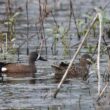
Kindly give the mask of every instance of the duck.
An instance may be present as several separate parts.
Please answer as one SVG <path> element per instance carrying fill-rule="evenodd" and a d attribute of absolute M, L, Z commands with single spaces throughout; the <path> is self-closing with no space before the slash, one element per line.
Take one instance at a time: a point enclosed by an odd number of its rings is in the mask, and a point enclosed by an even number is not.
<path fill-rule="evenodd" d="M 34 51 L 30 53 L 29 56 L 28 64 L 27 65 L 18 63 L 12 63 L 0 62 L 0 75 L 2 78 L 3 81 L 3 77 L 4 73 L 7 77 L 17 78 L 30 77 L 34 77 L 36 72 L 37 72 L 36 66 L 35 63 L 36 60 L 47 61 L 47 60 L 40 56 L 37 51 Z"/>
<path fill-rule="evenodd" d="M 89 69 L 90 65 L 94 62 L 94 60 L 89 54 L 86 54 L 82 55 L 79 61 L 79 63 L 75 63 L 74 65 L 74 62 L 69 70 L 66 78 L 76 78 L 80 77 L 84 80 L 88 80 L 87 79 L 89 75 Z M 60 64 L 56 65 L 52 64 L 54 65 L 51 65 L 52 68 L 55 74 L 55 79 L 60 80 L 61 80 L 61 79 L 63 76 L 69 64 L 70 63 L 61 62 Z"/>

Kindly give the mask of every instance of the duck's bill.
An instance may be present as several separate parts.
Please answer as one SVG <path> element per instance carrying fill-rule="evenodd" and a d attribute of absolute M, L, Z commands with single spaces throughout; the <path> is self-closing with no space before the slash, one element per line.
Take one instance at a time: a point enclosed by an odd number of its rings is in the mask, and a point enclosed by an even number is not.
<path fill-rule="evenodd" d="M 39 56 L 38 60 L 45 61 L 46 61 L 48 60 L 44 58 L 40 56 Z"/>

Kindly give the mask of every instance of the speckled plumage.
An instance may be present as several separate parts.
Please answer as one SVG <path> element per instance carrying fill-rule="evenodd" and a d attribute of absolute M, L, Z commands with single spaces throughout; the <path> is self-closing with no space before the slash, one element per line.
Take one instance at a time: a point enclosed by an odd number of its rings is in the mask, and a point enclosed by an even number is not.
<path fill-rule="evenodd" d="M 67 77 L 68 78 L 75 78 L 80 77 L 84 80 L 86 80 L 89 72 L 89 66 L 91 63 L 91 61 L 93 61 L 92 57 L 90 55 L 86 54 L 84 54 L 81 58 L 79 63 L 73 64 L 72 65 L 68 72 Z M 54 70 L 55 74 L 55 78 L 57 79 L 61 79 L 65 72 L 69 64 L 62 62 L 58 65 L 52 65 L 52 67 Z"/>

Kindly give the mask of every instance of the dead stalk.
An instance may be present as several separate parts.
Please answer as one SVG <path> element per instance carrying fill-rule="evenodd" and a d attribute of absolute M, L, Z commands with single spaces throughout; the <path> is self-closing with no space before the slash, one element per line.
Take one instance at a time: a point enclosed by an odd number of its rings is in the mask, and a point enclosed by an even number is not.
<path fill-rule="evenodd" d="M 108 85 L 108 81 L 105 86 L 100 93 L 98 98 L 97 101 L 98 102 L 101 98 L 104 92 Z"/>
<path fill-rule="evenodd" d="M 100 68 L 100 50 L 101 44 L 102 30 L 102 16 L 100 12 L 98 12 L 99 24 L 99 37 L 98 44 L 98 48 L 97 61 L 97 68 L 98 82 L 98 96 L 100 94 L 101 88 L 101 81 Z"/>
<path fill-rule="evenodd" d="M 97 18 L 98 18 L 98 14 L 96 14 L 96 15 L 90 25 L 90 26 L 87 31 L 83 39 L 82 38 L 82 42 L 80 43 L 78 48 L 76 52 L 73 56 L 73 58 L 72 58 L 68 67 L 60 82 L 57 87 L 56 91 L 54 93 L 54 98 L 56 98 L 56 96 L 60 90 L 61 86 L 65 79 L 68 73 L 69 69 L 70 69 L 72 64 L 78 53 L 82 46 L 90 31 L 90 30 L 94 24 Z"/>

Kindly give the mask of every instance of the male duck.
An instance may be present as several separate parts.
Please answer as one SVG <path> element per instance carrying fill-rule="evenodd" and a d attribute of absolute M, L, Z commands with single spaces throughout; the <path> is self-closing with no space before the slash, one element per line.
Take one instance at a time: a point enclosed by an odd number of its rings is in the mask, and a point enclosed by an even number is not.
<path fill-rule="evenodd" d="M 33 77 L 34 75 L 35 72 L 36 74 L 36 70 L 35 61 L 38 60 L 47 61 L 39 55 L 38 54 L 36 50 L 35 52 L 31 52 L 29 56 L 29 64 L 28 65 L 13 63 L 8 63 L 0 62 L 0 74 L 1 72 L 0 76 L 2 77 L 3 74 L 6 74 L 7 77 L 19 78 L 24 77 Z"/>

